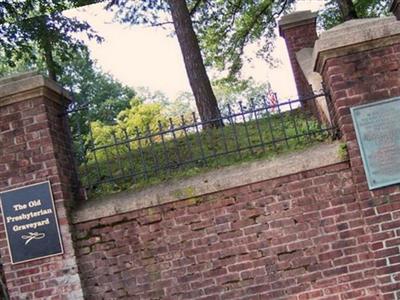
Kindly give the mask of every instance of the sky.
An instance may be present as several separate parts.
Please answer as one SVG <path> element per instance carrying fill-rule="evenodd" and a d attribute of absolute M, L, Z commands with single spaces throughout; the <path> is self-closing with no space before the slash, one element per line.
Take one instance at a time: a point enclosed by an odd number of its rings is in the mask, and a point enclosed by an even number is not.
<path fill-rule="evenodd" d="M 100 3 L 66 12 L 66 16 L 73 16 L 86 21 L 106 40 L 99 45 L 94 41 L 87 41 L 92 56 L 103 70 L 111 74 L 123 83 L 133 87 L 147 87 L 154 91 L 159 90 L 166 94 L 170 99 L 175 99 L 180 92 L 191 91 L 187 77 L 182 57 L 176 36 L 170 36 L 170 31 L 157 27 L 131 26 L 113 21 L 113 13 L 105 11 Z M 280 99 L 296 98 L 297 94 L 284 40 L 278 36 L 275 42 L 275 49 L 272 55 L 281 62 L 276 68 L 272 68 L 265 62 L 254 55 L 255 48 L 251 46 L 246 49 L 246 54 L 253 58 L 251 62 L 245 63 L 242 73 L 244 78 L 253 77 L 255 81 L 260 83 L 269 82 Z M 295 10 L 310 10 L 315 11 L 323 7 L 323 0 L 299 0 L 296 5 Z"/>

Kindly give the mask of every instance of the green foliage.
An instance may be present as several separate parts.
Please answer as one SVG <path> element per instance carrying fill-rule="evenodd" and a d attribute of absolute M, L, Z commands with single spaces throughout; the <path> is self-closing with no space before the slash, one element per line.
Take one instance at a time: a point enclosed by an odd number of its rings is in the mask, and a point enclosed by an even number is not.
<path fill-rule="evenodd" d="M 100 147 L 108 145 L 111 143 L 118 143 L 118 141 L 124 140 L 129 136 L 134 137 L 140 134 L 151 134 L 167 126 L 167 120 L 162 114 L 162 106 L 158 103 L 143 103 L 139 98 L 134 98 L 130 101 L 130 105 L 119 113 L 114 124 L 106 124 L 99 120 L 89 122 L 91 131 L 82 137 L 86 142 L 90 141 L 90 145 L 85 145 L 88 147 Z M 94 159 L 105 160 L 111 157 L 117 160 L 117 155 L 126 153 L 129 149 L 124 146 L 111 148 L 105 151 L 101 151 L 94 156 L 94 154 L 89 154 L 86 159 L 93 161 Z M 131 145 L 132 149 L 136 149 L 140 146 L 138 144 Z M 145 140 L 141 146 L 148 146 L 148 142 Z"/>
<path fill-rule="evenodd" d="M 119 112 L 129 107 L 131 99 L 135 96 L 135 91 L 131 88 L 123 84 L 108 74 L 102 71 L 91 58 L 88 50 L 85 48 L 81 51 L 76 53 L 68 63 L 65 63 L 59 80 L 62 85 L 72 91 L 74 91 L 75 105 L 84 106 L 88 108 L 85 112 L 85 118 L 89 120 L 98 120 L 104 123 L 109 124 L 114 122 L 116 117 Z"/>
<path fill-rule="evenodd" d="M 4 2 L 0 2 L 0 17 L 6 20 L 12 20 L 12 22 L 6 22 L 1 24 L 0 29 L 0 43 L 1 51 L 7 61 L 11 67 L 15 66 L 17 62 L 32 63 L 42 60 L 45 64 L 50 76 L 54 78 L 61 73 L 61 66 L 60 62 L 55 61 L 53 57 L 57 56 L 61 62 L 66 62 L 70 60 L 76 52 L 78 52 L 84 48 L 83 40 L 77 38 L 76 33 L 85 33 L 89 39 L 95 39 L 99 42 L 103 39 L 95 33 L 87 22 L 78 21 L 76 18 L 68 18 L 61 13 L 62 10 L 87 3 L 92 3 L 89 1 L 59 1 L 29 0 L 22 3 L 16 2 L 4 6 Z"/>
<path fill-rule="evenodd" d="M 14 73 L 18 73 L 27 71 L 35 69 L 37 70 L 41 70 L 37 63 L 33 62 L 30 61 L 28 57 L 26 57 L 18 61 L 13 61 L 15 62 L 11 63 L 10 62 L 5 55 L 4 49 L 0 49 L 0 77 L 10 75 Z"/>
<path fill-rule="evenodd" d="M 245 47 L 250 44 L 256 42 L 258 43 L 258 50 L 257 54 L 268 62 L 272 62 L 271 51 L 273 47 L 273 39 L 275 38 L 276 18 L 284 12 L 289 9 L 291 1 L 282 1 L 260 0 L 256 1 L 248 0 L 242 0 L 226 1 L 221 0 L 217 1 L 203 1 L 193 16 L 193 23 L 199 38 L 201 47 L 207 64 L 216 67 L 220 70 L 228 70 L 229 74 L 228 78 L 233 78 L 237 76 L 241 69 L 243 64 L 243 56 Z"/>
<path fill-rule="evenodd" d="M 130 87 L 123 84 L 108 74 L 102 71 L 90 57 L 89 50 L 85 47 L 74 53 L 68 62 L 64 62 L 62 70 L 59 76 L 59 84 L 65 88 L 73 92 L 74 100 L 70 108 L 86 107 L 86 110 L 72 114 L 70 121 L 74 133 L 78 132 L 78 126 L 80 132 L 85 134 L 89 131 L 86 125 L 85 127 L 86 120 L 99 121 L 105 124 L 110 124 L 114 122 L 119 112 L 129 107 L 131 99 L 135 96 L 135 91 Z M 13 73 L 35 69 L 45 74 L 46 72 L 46 66 L 41 58 L 32 63 L 28 61 L 17 61 L 14 67 L 10 67 L 4 56 L 0 56 L 0 76 L 4 76 Z M 54 60 L 61 63 L 61 59 L 55 55 Z M 33 51 L 39 51 L 35 47 Z"/>
<path fill-rule="evenodd" d="M 65 10 L 95 3 L 100 2 L 97 0 L 26 0 L 22 1 L 0 1 L 0 24 L 5 23 L 12 23 L 21 20 L 29 18 L 61 12 Z"/>
<path fill-rule="evenodd" d="M 127 131 L 129 136 L 136 135 L 137 130 L 141 132 L 151 133 L 159 130 L 159 126 L 166 126 L 167 122 L 165 117 L 163 117 L 162 112 L 162 107 L 160 103 L 142 103 L 137 99 L 133 99 L 131 103 L 130 107 L 122 111 L 118 115 L 118 125 L 122 128 Z"/>
<path fill-rule="evenodd" d="M 252 78 L 245 80 L 237 80 L 233 81 L 229 80 L 217 80 L 212 83 L 213 90 L 218 102 L 218 105 L 223 113 L 228 114 L 228 105 L 235 106 L 238 102 L 242 102 L 244 106 L 248 107 L 252 105 L 260 106 L 264 105 L 262 98 L 271 88 L 269 83 L 257 83 Z M 192 119 L 192 112 L 196 111 L 194 95 L 190 92 L 181 92 L 174 100 L 168 99 L 166 95 L 159 91 L 154 92 L 147 88 L 141 87 L 140 88 L 136 88 L 137 98 L 146 103 L 159 103 L 162 107 L 162 114 L 169 118 L 172 118 L 176 123 L 180 123 L 180 116 L 183 116 L 187 119 Z"/>
<path fill-rule="evenodd" d="M 339 145 L 338 154 L 339 158 L 343 160 L 347 160 L 348 158 L 348 152 L 347 145 L 346 143 L 342 143 Z"/>
<path fill-rule="evenodd" d="M 111 0 L 106 8 L 115 10 L 117 18 L 123 22 L 133 24 L 137 24 L 156 25 L 165 20 L 165 16 L 162 12 L 169 12 L 169 7 L 167 1 L 163 0 L 141 1 L 119 0 Z"/>
<path fill-rule="evenodd" d="M 358 18 L 376 17 L 388 15 L 390 6 L 392 0 L 357 0 L 353 2 Z M 330 0 L 325 2 L 325 8 L 321 12 L 319 16 L 319 22 L 321 27 L 325 29 L 329 29 L 343 22 L 343 17 L 341 14 L 338 3 L 339 0 Z"/>
<path fill-rule="evenodd" d="M 190 92 L 183 92 L 179 93 L 175 99 L 171 99 L 167 97 L 164 93 L 158 90 L 154 91 L 146 87 L 135 87 L 136 97 L 137 101 L 149 104 L 152 103 L 156 103 L 160 105 L 161 109 L 161 114 L 166 118 L 171 118 L 177 120 L 182 116 L 189 117 L 196 109 L 194 95 Z"/>
<path fill-rule="evenodd" d="M 105 145 L 111 142 L 118 137 L 122 138 L 122 132 L 120 126 L 110 125 L 106 125 L 99 121 L 90 122 L 91 131 L 91 135 L 89 139 L 89 137 L 85 137 L 86 141 L 92 139 L 93 145 Z M 87 159 L 92 160 L 98 159 L 102 161 L 108 159 L 109 152 L 103 152 L 101 153 L 96 153 L 96 157 L 94 153 L 88 153 Z"/>

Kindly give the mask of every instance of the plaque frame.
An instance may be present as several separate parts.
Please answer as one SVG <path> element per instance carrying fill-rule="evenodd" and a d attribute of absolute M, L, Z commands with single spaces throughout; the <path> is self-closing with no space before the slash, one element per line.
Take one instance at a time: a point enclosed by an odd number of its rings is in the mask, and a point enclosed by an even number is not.
<path fill-rule="evenodd" d="M 28 262 L 36 260 L 43 259 L 64 254 L 64 247 L 61 235 L 58 218 L 57 212 L 55 208 L 54 199 L 50 181 L 49 180 L 36 183 L 15 188 L 7 190 L 0 192 L 0 206 L 3 224 L 5 230 L 7 243 L 11 264 L 14 265 Z M 42 185 L 47 183 L 50 197 L 51 205 L 54 214 L 56 230 L 57 230 L 58 241 L 60 246 L 60 251 L 58 252 L 47 255 L 31 258 L 24 260 L 14 261 L 11 249 L 8 231 L 6 227 L 6 223 L 3 206 L 2 194 L 19 190 L 31 187 L 38 185 Z"/>
<path fill-rule="evenodd" d="M 360 127 L 358 123 L 357 115 L 358 111 L 375 106 L 384 105 L 388 103 L 395 102 L 399 102 L 400 106 L 400 97 L 395 97 L 386 99 L 371 103 L 356 106 L 350 108 L 351 115 L 356 135 L 357 141 L 360 151 L 364 169 L 366 176 L 369 189 L 372 190 L 400 183 L 400 177 L 397 179 L 389 180 L 384 182 L 378 183 L 374 178 L 372 174 L 371 169 L 365 148 L 366 148 L 361 137 Z"/>

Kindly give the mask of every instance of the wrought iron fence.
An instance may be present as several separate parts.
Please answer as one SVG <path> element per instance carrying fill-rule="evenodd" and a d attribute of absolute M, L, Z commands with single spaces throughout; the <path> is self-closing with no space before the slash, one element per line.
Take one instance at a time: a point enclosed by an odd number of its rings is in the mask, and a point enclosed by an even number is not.
<path fill-rule="evenodd" d="M 264 98 L 244 104 L 240 103 L 234 106 L 227 105 L 220 118 L 203 122 L 194 114 L 157 122 L 156 125 L 148 124 L 142 128 L 131 128 L 118 121 L 103 128 L 98 124 L 86 119 L 87 108 L 73 110 L 70 114 L 74 119 L 73 139 L 80 177 L 85 188 L 90 191 L 119 190 L 141 185 L 145 182 L 161 180 L 171 176 L 187 175 L 203 168 L 215 167 L 255 158 L 267 157 L 283 151 L 304 147 L 312 143 L 336 137 L 336 129 L 331 125 L 319 121 L 315 114 L 302 108 L 307 101 L 315 104 L 317 98 L 326 96 L 320 94 L 305 99 L 297 100 L 289 100 L 272 105 Z M 223 122 L 224 126 L 214 127 L 209 125 Z M 76 122 L 84 118 L 85 122 Z"/>

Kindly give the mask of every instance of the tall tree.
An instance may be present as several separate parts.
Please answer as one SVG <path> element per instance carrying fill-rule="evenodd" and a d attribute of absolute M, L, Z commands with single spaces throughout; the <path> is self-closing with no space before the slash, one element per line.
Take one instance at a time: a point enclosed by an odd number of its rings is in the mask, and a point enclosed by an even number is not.
<path fill-rule="evenodd" d="M 352 0 L 337 0 L 338 4 L 343 20 L 346 21 L 353 19 L 357 19 L 358 17 L 357 12 L 355 8 L 355 6 Z"/>
<path fill-rule="evenodd" d="M 215 126 L 220 126 L 223 124 L 221 119 L 220 113 L 215 96 L 212 89 L 210 81 L 206 72 L 198 41 L 195 33 L 193 29 L 189 11 L 186 4 L 185 0 L 168 0 L 176 34 L 179 42 L 185 65 L 186 70 L 196 103 L 197 108 L 203 122 L 215 119 L 210 123 Z"/>
<path fill-rule="evenodd" d="M 173 0 L 163 1 L 164 0 L 146 1 L 113 0 L 109 6 L 117 5 L 119 18 L 123 21 L 133 24 L 143 24 L 159 25 L 166 12 L 170 12 L 172 20 L 182 53 L 190 85 L 196 101 L 196 105 L 202 122 L 207 122 L 207 126 L 217 127 L 224 125 L 220 119 L 221 115 L 204 64 L 198 41 L 192 25 L 191 16 L 194 10 L 189 10 L 186 0 Z M 165 23 L 171 23 L 169 20 Z"/>

